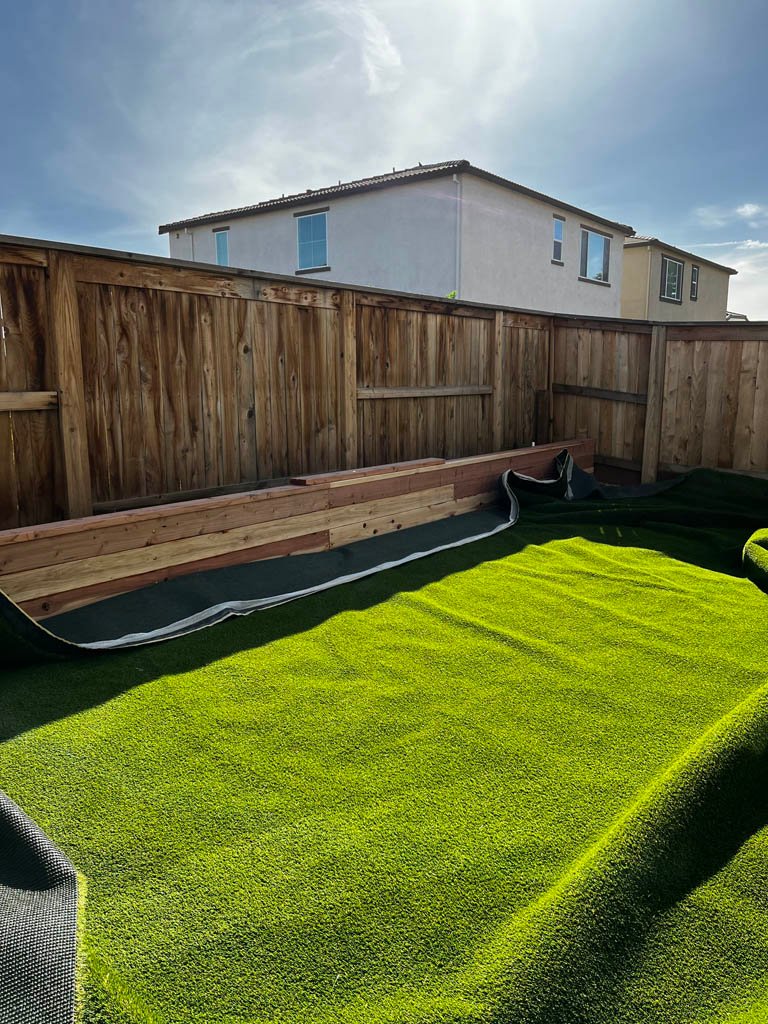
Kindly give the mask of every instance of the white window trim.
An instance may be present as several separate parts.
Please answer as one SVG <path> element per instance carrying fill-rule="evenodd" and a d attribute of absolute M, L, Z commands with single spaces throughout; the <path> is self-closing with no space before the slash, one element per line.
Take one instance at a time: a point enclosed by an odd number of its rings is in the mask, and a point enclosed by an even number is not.
<path fill-rule="evenodd" d="M 564 265 L 566 225 L 566 221 L 565 217 L 553 213 L 552 246 L 552 257 L 551 262 L 556 265 Z M 559 222 L 562 227 L 562 238 L 558 240 L 555 236 L 555 225 Z M 560 257 L 555 257 L 555 246 L 559 243 L 560 247 Z"/>
<path fill-rule="evenodd" d="M 662 301 L 674 303 L 679 305 L 683 303 L 685 262 L 676 258 L 662 254 L 661 265 L 661 281 L 660 300 Z M 679 267 L 678 286 L 678 292 L 676 296 L 668 295 L 668 288 L 669 277 L 668 270 L 669 264 L 674 264 Z"/>
<path fill-rule="evenodd" d="M 330 269 L 329 247 L 328 214 L 329 210 L 323 210 L 307 211 L 307 213 L 295 215 L 296 227 L 296 256 L 297 274 L 310 273 Z M 325 234 L 326 260 L 325 264 L 309 267 L 300 267 L 299 240 L 299 222 L 306 217 L 314 217 L 322 215 L 325 219 Z"/>
<path fill-rule="evenodd" d="M 224 228 L 212 229 L 213 231 L 215 250 L 215 261 L 218 266 L 230 266 L 229 233 L 229 227 Z M 226 262 L 224 263 L 219 262 L 218 253 L 218 239 L 220 235 L 224 235 L 226 242 Z"/>

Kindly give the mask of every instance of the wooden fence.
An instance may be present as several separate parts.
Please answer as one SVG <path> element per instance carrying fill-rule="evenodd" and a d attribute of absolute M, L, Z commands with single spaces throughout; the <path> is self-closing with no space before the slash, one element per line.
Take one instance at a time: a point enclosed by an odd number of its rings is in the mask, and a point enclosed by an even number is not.
<path fill-rule="evenodd" d="M 462 457 L 569 437 L 595 437 L 598 463 L 633 470 L 652 480 L 659 471 L 701 464 L 768 473 L 768 327 L 758 324 L 679 326 L 555 316 L 402 295 L 28 240 L 0 240 L 0 529 L 215 492 L 249 489 L 266 480 L 430 457 Z"/>

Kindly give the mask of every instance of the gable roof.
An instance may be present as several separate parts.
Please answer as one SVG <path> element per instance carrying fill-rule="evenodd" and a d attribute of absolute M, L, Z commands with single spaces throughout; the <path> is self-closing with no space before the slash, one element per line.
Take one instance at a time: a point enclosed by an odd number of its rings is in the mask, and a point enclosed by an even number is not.
<path fill-rule="evenodd" d="M 467 160 L 455 160 L 421 165 L 353 181 L 272 199 L 248 206 L 208 213 L 199 216 L 159 225 L 158 234 L 168 233 L 177 229 L 256 215 L 278 209 L 313 204 L 325 199 L 387 188 L 419 180 L 441 177 L 457 173 L 470 174 L 535 199 L 609 227 L 624 235 L 633 235 L 635 231 L 629 226 L 612 221 L 561 201 L 474 166 Z"/>
<path fill-rule="evenodd" d="M 624 247 L 647 246 L 655 246 L 666 251 L 687 257 L 697 263 L 703 263 L 726 272 L 731 275 L 736 275 L 738 271 L 696 254 L 665 243 L 654 236 L 636 235 L 634 237 L 625 239 Z"/>

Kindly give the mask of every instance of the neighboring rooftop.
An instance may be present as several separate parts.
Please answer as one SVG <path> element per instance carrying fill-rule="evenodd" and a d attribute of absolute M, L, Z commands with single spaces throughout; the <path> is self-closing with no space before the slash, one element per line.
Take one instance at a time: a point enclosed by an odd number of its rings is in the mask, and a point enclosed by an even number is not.
<path fill-rule="evenodd" d="M 457 173 L 471 174 L 532 198 L 542 201 L 609 227 L 624 235 L 634 235 L 634 230 L 630 226 L 612 221 L 476 167 L 467 160 L 454 160 L 437 163 L 420 165 L 383 174 L 334 185 L 268 200 L 253 205 L 213 212 L 159 226 L 159 234 L 222 220 L 256 215 L 281 208 L 294 207 L 318 200 L 387 188 L 417 180 L 435 178 Z"/>
<path fill-rule="evenodd" d="M 667 251 L 686 257 L 700 263 L 704 263 L 726 272 L 732 275 L 736 275 L 739 271 L 694 253 L 666 243 L 656 237 L 641 235 L 634 235 L 633 237 L 625 239 L 624 246 L 629 247 L 654 245 Z"/>

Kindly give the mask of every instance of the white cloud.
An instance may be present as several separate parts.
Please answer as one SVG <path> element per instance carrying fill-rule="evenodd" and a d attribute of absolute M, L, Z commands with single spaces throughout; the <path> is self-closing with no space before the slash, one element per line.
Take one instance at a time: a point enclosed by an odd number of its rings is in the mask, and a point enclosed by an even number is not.
<path fill-rule="evenodd" d="M 683 247 L 695 253 L 700 248 L 724 248 L 750 250 L 768 249 L 768 242 L 751 239 L 738 241 L 705 242 Z"/>
<path fill-rule="evenodd" d="M 731 207 L 711 205 L 698 207 L 693 212 L 696 219 L 703 227 L 714 228 L 720 228 L 736 223 L 740 220 L 745 220 L 750 227 L 760 227 L 768 225 L 768 206 L 750 202 L 745 202 L 735 207 Z"/>
<path fill-rule="evenodd" d="M 748 220 L 753 220 L 757 215 L 766 213 L 765 207 L 754 203 L 745 203 L 737 207 L 735 212 L 741 217 Z"/>
<path fill-rule="evenodd" d="M 716 206 L 701 206 L 694 209 L 694 216 L 702 226 L 707 227 L 718 228 L 726 226 L 729 222 L 729 211 Z"/>

